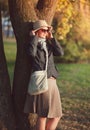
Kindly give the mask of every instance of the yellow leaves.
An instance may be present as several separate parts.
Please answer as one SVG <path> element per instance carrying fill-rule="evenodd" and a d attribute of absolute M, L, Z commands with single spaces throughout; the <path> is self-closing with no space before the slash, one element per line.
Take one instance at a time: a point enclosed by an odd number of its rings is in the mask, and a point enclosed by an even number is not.
<path fill-rule="evenodd" d="M 73 7 L 70 1 L 71 0 L 58 0 L 57 9 L 56 7 L 56 12 L 58 12 L 58 18 L 57 16 L 58 26 L 56 32 L 57 30 L 56 34 L 57 33 L 56 35 L 58 35 L 59 39 L 62 37 L 66 38 L 65 37 L 66 35 L 69 31 L 72 26 L 71 23 L 71 21 L 73 17 L 72 18 L 73 14 L 73 11 L 74 13 Z"/>
<path fill-rule="evenodd" d="M 90 4 L 89 6 L 90 2 L 89 0 L 87 0 L 83 5 L 84 0 L 81 0 L 79 12 L 79 14 L 78 12 L 79 16 L 78 15 L 76 21 L 77 23 L 77 24 L 75 28 L 75 29 L 77 32 L 78 37 L 80 37 L 80 39 L 78 40 L 87 41 L 83 43 L 86 43 L 84 44 L 90 43 Z M 87 3 L 88 1 L 88 5 Z"/>
<path fill-rule="evenodd" d="M 56 10 L 59 11 L 64 10 L 62 9 L 67 9 L 69 5 L 71 5 L 70 1 L 68 0 L 58 0 L 58 2 Z"/>

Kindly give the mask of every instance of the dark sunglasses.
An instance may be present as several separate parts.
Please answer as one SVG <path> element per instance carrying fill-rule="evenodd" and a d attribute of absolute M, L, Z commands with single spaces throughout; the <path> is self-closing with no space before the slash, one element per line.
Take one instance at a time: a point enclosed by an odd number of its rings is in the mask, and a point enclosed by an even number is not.
<path fill-rule="evenodd" d="M 44 29 L 41 29 L 42 32 L 49 32 L 48 28 L 47 30 L 45 29 Z"/>

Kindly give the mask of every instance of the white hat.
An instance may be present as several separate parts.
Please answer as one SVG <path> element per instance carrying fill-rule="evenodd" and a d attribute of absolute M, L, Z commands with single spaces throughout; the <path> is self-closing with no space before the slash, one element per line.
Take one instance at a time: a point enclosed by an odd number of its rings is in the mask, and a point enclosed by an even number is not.
<path fill-rule="evenodd" d="M 35 32 L 39 30 L 40 29 L 48 29 L 46 28 L 51 29 L 52 29 L 52 26 L 49 26 L 46 22 L 45 20 L 39 20 L 33 23 L 33 31 Z"/>

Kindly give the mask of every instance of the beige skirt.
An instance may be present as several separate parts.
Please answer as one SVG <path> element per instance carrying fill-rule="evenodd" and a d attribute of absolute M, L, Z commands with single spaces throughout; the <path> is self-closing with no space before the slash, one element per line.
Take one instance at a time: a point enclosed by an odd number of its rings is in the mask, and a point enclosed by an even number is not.
<path fill-rule="evenodd" d="M 62 112 L 61 101 L 59 91 L 56 83 L 56 79 L 52 78 L 49 78 L 48 81 L 48 87 L 49 87 L 48 91 L 42 94 L 38 95 L 32 96 L 28 94 L 27 95 L 25 104 L 24 108 L 24 112 L 27 113 L 36 113 L 39 115 L 37 116 L 44 117 L 52 118 L 57 117 L 62 117 Z"/>

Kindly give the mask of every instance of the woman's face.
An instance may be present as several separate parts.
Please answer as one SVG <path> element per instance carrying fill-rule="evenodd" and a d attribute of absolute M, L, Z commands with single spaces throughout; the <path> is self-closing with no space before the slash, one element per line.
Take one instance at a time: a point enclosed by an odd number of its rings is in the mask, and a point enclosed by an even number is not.
<path fill-rule="evenodd" d="M 37 36 L 41 38 L 46 38 L 46 37 L 48 33 L 48 28 L 44 28 L 46 29 L 39 29 L 36 33 Z"/>

